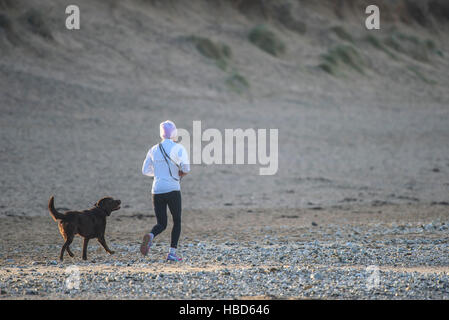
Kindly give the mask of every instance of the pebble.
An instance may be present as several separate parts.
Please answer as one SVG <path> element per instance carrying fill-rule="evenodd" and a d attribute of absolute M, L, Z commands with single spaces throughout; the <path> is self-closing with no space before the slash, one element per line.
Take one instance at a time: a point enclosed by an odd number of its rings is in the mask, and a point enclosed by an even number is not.
<path fill-rule="evenodd" d="M 311 279 L 314 280 L 322 280 L 323 278 L 323 276 L 319 273 L 315 273 L 311 275 Z"/>

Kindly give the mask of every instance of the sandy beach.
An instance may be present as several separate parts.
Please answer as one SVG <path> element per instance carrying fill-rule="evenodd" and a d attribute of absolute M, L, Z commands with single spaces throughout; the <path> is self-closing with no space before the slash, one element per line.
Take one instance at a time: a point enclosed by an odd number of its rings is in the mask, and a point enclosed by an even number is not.
<path fill-rule="evenodd" d="M 139 252 L 140 238 L 154 219 L 151 215 L 136 216 L 119 214 L 111 216 L 107 231 L 109 246 L 116 252 L 109 256 L 95 241 L 91 242 L 87 261 L 81 260 L 81 239 L 76 239 L 72 245 L 75 258 L 66 257 L 62 264 L 58 260 L 61 238 L 57 233 L 56 223 L 50 223 L 48 217 L 24 217 L 2 218 L 2 265 L 2 299 L 251 299 L 303 299 L 307 298 L 346 299 L 448 299 L 447 277 L 449 273 L 447 252 L 448 206 L 388 205 L 372 207 L 350 205 L 336 208 L 308 209 L 263 209 L 243 211 L 239 209 L 193 210 L 184 212 L 185 221 L 179 249 L 184 260 L 181 264 L 165 262 L 170 233 L 165 232 L 158 238 L 148 257 L 142 257 Z M 79 288 L 70 288 L 66 282 L 75 266 L 79 276 Z M 375 288 L 368 287 L 374 270 L 378 271 L 379 280 Z"/>

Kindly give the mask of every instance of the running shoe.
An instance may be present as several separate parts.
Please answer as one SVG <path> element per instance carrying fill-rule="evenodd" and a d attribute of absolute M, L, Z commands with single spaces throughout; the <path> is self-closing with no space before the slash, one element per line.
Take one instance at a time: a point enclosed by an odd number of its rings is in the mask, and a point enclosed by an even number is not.
<path fill-rule="evenodd" d="M 149 234 L 146 234 L 143 238 L 140 248 L 141 253 L 145 256 L 147 255 L 152 244 L 153 237 Z"/>
<path fill-rule="evenodd" d="M 182 260 L 183 259 L 179 257 L 175 254 L 171 253 L 169 253 L 167 257 L 167 261 L 172 261 L 181 262 Z"/>

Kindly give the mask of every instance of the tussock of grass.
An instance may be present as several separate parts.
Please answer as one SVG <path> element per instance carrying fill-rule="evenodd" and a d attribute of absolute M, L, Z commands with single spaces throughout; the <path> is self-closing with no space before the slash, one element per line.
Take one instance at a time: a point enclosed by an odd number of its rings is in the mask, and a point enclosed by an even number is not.
<path fill-rule="evenodd" d="M 376 37 L 370 34 L 365 37 L 365 40 L 369 42 L 371 45 L 380 50 L 382 50 L 384 47 L 380 40 Z"/>
<path fill-rule="evenodd" d="M 226 80 L 226 84 L 235 92 L 239 94 L 241 94 L 245 92 L 250 88 L 250 84 L 249 83 L 245 77 L 236 72 L 233 72 Z"/>
<path fill-rule="evenodd" d="M 250 89 L 250 85 L 247 79 L 236 71 L 234 68 L 228 68 L 228 65 L 232 56 L 232 52 L 231 48 L 227 45 L 223 43 L 219 42 L 215 42 L 207 38 L 194 36 L 187 38 L 193 42 L 196 48 L 201 55 L 214 61 L 218 67 L 224 71 L 226 71 L 228 75 L 224 83 L 234 92 L 241 94 Z"/>
<path fill-rule="evenodd" d="M 284 53 L 286 49 L 285 45 L 279 37 L 273 32 L 263 25 L 259 25 L 252 29 L 248 36 L 249 41 L 262 50 L 274 56 L 278 56 Z"/>
<path fill-rule="evenodd" d="M 409 70 L 415 74 L 420 80 L 428 84 L 433 85 L 437 83 L 435 80 L 428 79 L 416 66 L 414 66 L 411 65 L 407 67 L 408 69 Z"/>
<path fill-rule="evenodd" d="M 359 53 L 353 46 L 349 45 L 339 45 L 329 50 L 326 54 L 322 55 L 323 62 L 319 66 L 322 70 L 328 73 L 333 75 L 337 75 L 339 71 L 345 68 L 345 67 L 349 67 L 354 70 L 364 75 L 363 65 L 363 61 Z"/>
<path fill-rule="evenodd" d="M 396 55 L 391 52 L 378 38 L 371 34 L 370 34 L 365 37 L 365 39 L 366 41 L 371 44 L 375 48 L 384 52 L 389 56 L 394 59 L 397 59 Z"/>
<path fill-rule="evenodd" d="M 390 35 L 384 41 L 385 45 L 386 45 L 392 49 L 398 52 L 403 53 L 403 50 L 399 42 L 395 37 Z"/>
<path fill-rule="evenodd" d="M 406 33 L 397 32 L 395 35 L 397 38 L 403 41 L 408 41 L 416 45 L 420 45 L 421 44 L 421 40 L 417 37 L 413 35 L 405 34 Z"/>
<path fill-rule="evenodd" d="M 47 25 L 40 12 L 34 9 L 30 9 L 22 17 L 28 28 L 34 33 L 46 39 L 50 40 L 54 39 L 53 38 L 50 28 Z"/>
<path fill-rule="evenodd" d="M 352 36 L 341 26 L 336 26 L 331 28 L 331 30 L 341 39 L 350 42 L 354 42 L 354 40 Z"/>
<path fill-rule="evenodd" d="M 432 50 L 430 51 L 436 50 L 436 45 L 434 41 L 430 39 L 427 39 L 425 42 L 426 47 L 430 50 Z"/>
<path fill-rule="evenodd" d="M 435 53 L 439 54 L 435 42 L 429 39 L 423 40 L 413 35 L 410 35 L 398 32 L 396 32 L 388 36 L 384 41 L 385 45 L 398 52 L 409 56 L 417 61 L 426 62 L 430 61 L 431 54 Z"/>
<path fill-rule="evenodd" d="M 193 36 L 192 39 L 195 43 L 197 50 L 203 55 L 209 58 L 218 60 L 221 59 L 227 59 L 231 57 L 231 49 L 227 45 L 220 43 L 216 43 L 207 38 Z"/>
<path fill-rule="evenodd" d="M 207 38 L 201 37 L 193 36 L 189 38 L 194 44 L 199 53 L 208 58 L 216 61 L 217 65 L 220 69 L 226 70 L 228 62 L 232 55 L 231 48 L 227 45 L 223 43 L 215 42 Z"/>
<path fill-rule="evenodd" d="M 337 69 L 335 65 L 330 63 L 324 62 L 326 63 L 321 63 L 318 67 L 324 71 L 330 74 L 335 75 L 337 74 Z"/>
<path fill-rule="evenodd" d="M 442 50 L 439 49 L 433 40 L 429 39 L 426 39 L 424 43 L 428 50 L 432 53 L 434 53 L 440 56 L 441 57 L 445 56 L 444 55 L 442 51 Z"/>

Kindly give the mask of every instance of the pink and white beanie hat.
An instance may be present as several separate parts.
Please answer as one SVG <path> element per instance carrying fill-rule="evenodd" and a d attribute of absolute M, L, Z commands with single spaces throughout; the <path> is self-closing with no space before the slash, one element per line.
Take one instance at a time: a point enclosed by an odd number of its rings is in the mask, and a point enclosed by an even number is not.
<path fill-rule="evenodd" d="M 160 137 L 163 139 L 176 139 L 177 137 L 177 129 L 175 125 L 172 121 L 168 120 L 163 122 L 160 125 Z"/>

